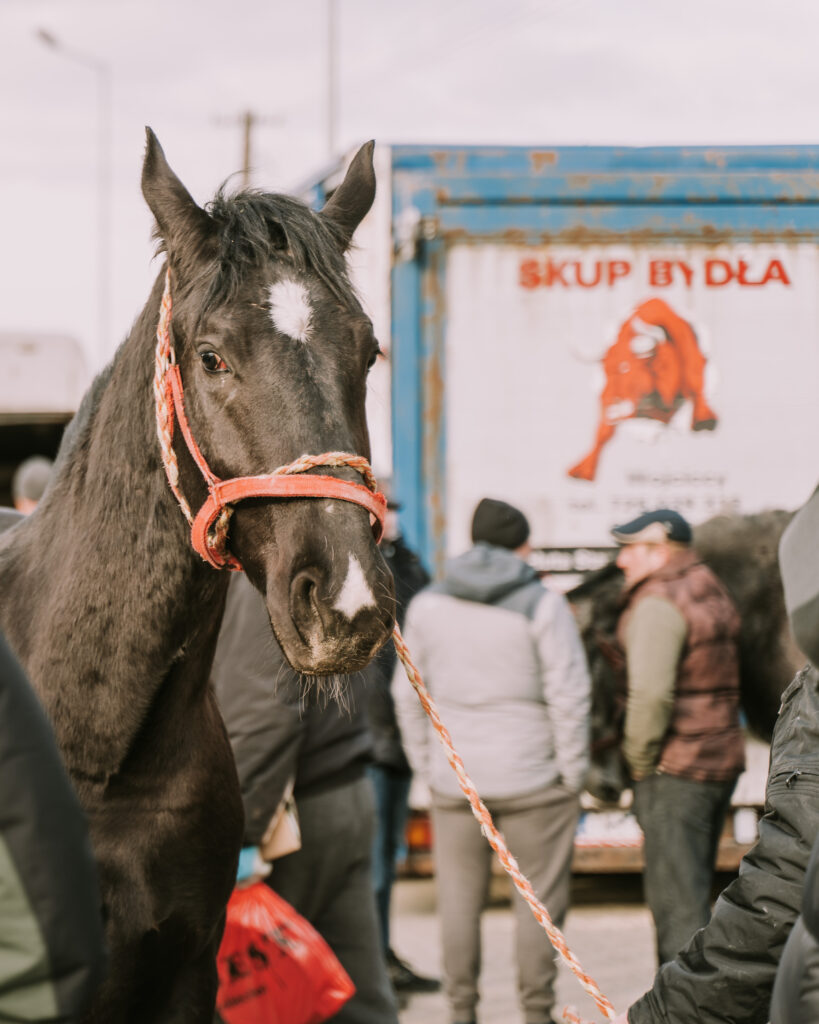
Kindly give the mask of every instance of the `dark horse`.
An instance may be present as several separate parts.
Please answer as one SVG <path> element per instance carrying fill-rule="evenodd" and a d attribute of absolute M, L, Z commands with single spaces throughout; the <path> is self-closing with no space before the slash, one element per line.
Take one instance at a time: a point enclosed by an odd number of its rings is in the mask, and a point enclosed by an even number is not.
<path fill-rule="evenodd" d="M 231 749 L 207 681 L 229 579 L 195 554 L 186 522 L 166 479 L 157 438 L 153 395 L 154 349 L 164 269 L 130 335 L 91 388 L 66 433 L 49 489 L 35 513 L 0 537 L 0 627 L 5 632 L 50 715 L 67 766 L 88 815 L 107 910 L 111 963 L 109 975 L 85 1019 L 89 1024 L 212 1023 L 216 988 L 215 958 L 241 843 L 242 809 Z M 364 405 L 367 373 L 379 350 L 371 327 L 349 283 L 344 252 L 375 194 L 371 143 L 362 148 L 327 206 L 318 215 L 293 198 L 247 191 L 198 207 L 168 165 L 154 134 L 149 131 L 141 184 L 170 266 L 173 294 L 172 329 L 192 432 L 213 471 L 224 478 L 266 473 L 303 455 L 339 450 L 370 458 Z M 347 501 L 254 499 L 236 504 L 229 535 L 229 548 L 266 599 L 275 634 L 294 669 L 310 675 L 360 670 L 391 633 L 394 614 L 392 581 L 375 543 L 367 510 Z M 205 484 L 176 430 L 180 490 L 195 511 L 205 498 Z M 344 466 L 329 474 L 361 483 L 357 472 Z"/>

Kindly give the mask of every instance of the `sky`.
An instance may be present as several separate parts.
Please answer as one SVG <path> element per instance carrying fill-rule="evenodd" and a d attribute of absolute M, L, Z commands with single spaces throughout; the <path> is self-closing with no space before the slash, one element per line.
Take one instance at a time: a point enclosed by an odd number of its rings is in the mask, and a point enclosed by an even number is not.
<path fill-rule="evenodd" d="M 159 265 L 153 258 L 151 219 L 138 188 L 146 124 L 156 130 L 170 163 L 200 204 L 242 166 L 241 113 L 254 111 L 252 184 L 287 192 L 327 169 L 332 160 L 371 137 L 382 143 L 676 145 L 817 143 L 819 139 L 819 3 L 807 0 L 378 0 L 0 0 L 0 181 L 4 240 L 0 281 L 0 331 L 58 332 L 79 338 L 93 370 L 110 357 L 143 305 Z M 104 150 L 111 181 L 110 205 L 100 203 L 101 86 L 108 82 L 112 131 Z M 108 296 L 108 312 L 101 317 L 100 294 Z M 57 44 L 48 47 L 38 33 L 44 30 Z M 331 48 L 330 9 L 335 11 Z"/>

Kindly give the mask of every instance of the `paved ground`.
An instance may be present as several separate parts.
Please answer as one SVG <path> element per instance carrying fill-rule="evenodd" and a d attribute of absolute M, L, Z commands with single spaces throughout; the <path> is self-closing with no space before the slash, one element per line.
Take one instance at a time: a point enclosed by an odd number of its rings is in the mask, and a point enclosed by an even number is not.
<path fill-rule="evenodd" d="M 587 972 L 620 1013 L 650 985 L 654 972 L 654 948 L 650 917 L 639 897 L 639 878 L 623 876 L 610 880 L 582 879 L 575 885 L 575 904 L 564 930 L 570 947 Z M 493 884 L 492 902 L 483 919 L 483 963 L 479 1024 L 517 1024 L 521 1020 L 516 997 L 513 920 L 509 905 L 506 879 L 496 879 Z M 416 879 L 399 881 L 394 892 L 393 947 L 422 973 L 440 975 L 440 941 L 433 880 Z M 573 1003 L 586 1021 L 599 1022 L 603 1019 L 567 967 L 561 963 L 555 1012 L 559 1019 L 564 1005 Z M 450 1024 L 444 995 L 414 996 L 401 1015 L 401 1024 Z"/>

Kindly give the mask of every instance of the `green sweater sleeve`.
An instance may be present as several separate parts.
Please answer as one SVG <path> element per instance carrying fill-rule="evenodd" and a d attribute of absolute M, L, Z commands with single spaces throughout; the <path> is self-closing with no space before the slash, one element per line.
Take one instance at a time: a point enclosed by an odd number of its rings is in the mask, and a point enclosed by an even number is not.
<path fill-rule="evenodd" d="M 623 753 L 634 778 L 638 778 L 652 772 L 658 763 L 662 744 L 671 717 L 678 664 L 687 636 L 687 625 L 684 617 L 674 604 L 664 598 L 648 596 L 636 604 L 627 625 L 625 641 L 628 682 L 628 692 L 624 730 Z"/>

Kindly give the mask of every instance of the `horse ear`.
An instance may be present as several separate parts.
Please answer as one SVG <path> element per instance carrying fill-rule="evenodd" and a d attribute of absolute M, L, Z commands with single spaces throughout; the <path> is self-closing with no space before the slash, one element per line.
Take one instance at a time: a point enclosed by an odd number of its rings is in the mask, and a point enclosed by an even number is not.
<path fill-rule="evenodd" d="M 158 235 L 163 239 L 170 259 L 192 264 L 197 258 L 205 255 L 214 230 L 213 223 L 205 211 L 199 207 L 169 165 L 157 137 L 151 129 L 146 126 L 146 151 L 142 170 L 141 185 L 144 197 L 155 218 Z"/>
<path fill-rule="evenodd" d="M 321 215 L 331 222 L 340 232 L 344 250 L 348 248 L 355 230 L 371 208 L 375 195 L 376 184 L 373 163 L 374 141 L 370 140 L 362 146 L 353 159 L 342 182 L 336 189 L 322 210 Z"/>

